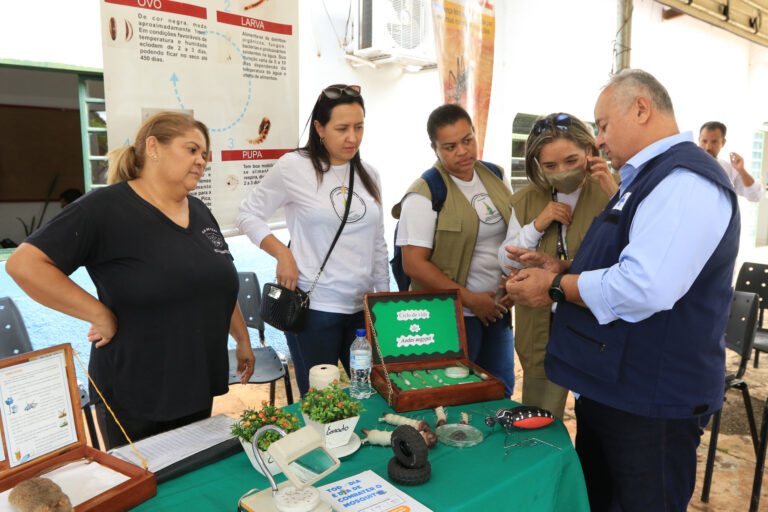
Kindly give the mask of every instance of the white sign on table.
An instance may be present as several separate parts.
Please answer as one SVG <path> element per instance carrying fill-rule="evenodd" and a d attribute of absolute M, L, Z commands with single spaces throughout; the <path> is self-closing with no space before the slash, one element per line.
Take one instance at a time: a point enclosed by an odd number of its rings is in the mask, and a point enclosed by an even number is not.
<path fill-rule="evenodd" d="M 407 510 L 411 512 L 432 512 L 432 510 L 426 507 L 405 493 L 371 470 L 367 470 L 356 475 L 331 483 L 320 488 L 321 499 L 332 506 L 334 511 L 364 512 L 386 512 L 392 510 Z"/>

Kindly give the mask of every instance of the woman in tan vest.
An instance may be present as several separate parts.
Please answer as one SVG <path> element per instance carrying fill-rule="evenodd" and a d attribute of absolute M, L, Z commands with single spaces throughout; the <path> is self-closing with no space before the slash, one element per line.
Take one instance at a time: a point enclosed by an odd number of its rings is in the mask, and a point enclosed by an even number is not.
<path fill-rule="evenodd" d="M 553 113 L 536 121 L 526 142 L 525 167 L 530 184 L 513 195 L 511 203 L 513 208 L 505 240 L 498 253 L 499 263 L 507 274 L 520 265 L 507 258 L 506 246 L 511 246 L 540 251 L 564 259 L 572 260 L 593 219 L 600 213 L 618 187 L 605 160 L 599 157 L 593 134 L 582 121 L 566 113 Z M 515 311 L 515 347 L 524 372 L 522 401 L 526 404 L 546 409 L 562 419 L 567 391 L 547 379 L 544 369 L 545 348 L 549 337 L 551 313 L 550 306 L 534 308 L 517 305 Z"/>

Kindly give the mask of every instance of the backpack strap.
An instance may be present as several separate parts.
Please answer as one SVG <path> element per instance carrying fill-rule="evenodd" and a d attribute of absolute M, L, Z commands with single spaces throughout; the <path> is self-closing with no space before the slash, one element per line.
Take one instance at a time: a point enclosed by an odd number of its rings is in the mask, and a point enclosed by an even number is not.
<path fill-rule="evenodd" d="M 439 171 L 433 167 L 422 173 L 421 177 L 427 184 L 431 193 L 432 208 L 435 212 L 439 213 L 442 208 L 447 196 L 447 188 Z M 393 246 L 394 248 L 393 257 L 390 261 L 392 273 L 400 291 L 408 291 L 410 285 L 411 279 L 404 271 L 402 260 L 402 248 L 396 244 L 399 225 L 399 220 L 395 226 Z"/>
<path fill-rule="evenodd" d="M 499 179 L 503 181 L 503 177 L 501 169 L 496 165 L 487 161 L 477 160 L 481 163 L 494 173 Z"/>
<path fill-rule="evenodd" d="M 421 175 L 421 178 L 425 180 L 430 190 L 432 203 L 432 207 L 433 211 L 438 212 L 441 210 L 447 196 L 447 188 L 443 179 L 436 167 L 432 167 Z"/>

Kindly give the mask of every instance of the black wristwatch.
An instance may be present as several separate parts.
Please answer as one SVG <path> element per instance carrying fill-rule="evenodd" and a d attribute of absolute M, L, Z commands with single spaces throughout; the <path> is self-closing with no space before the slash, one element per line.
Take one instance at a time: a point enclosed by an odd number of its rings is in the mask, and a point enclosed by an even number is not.
<path fill-rule="evenodd" d="M 549 297 L 555 302 L 564 302 L 566 299 L 565 293 L 560 285 L 561 280 L 564 274 L 556 275 L 551 284 L 548 291 Z"/>

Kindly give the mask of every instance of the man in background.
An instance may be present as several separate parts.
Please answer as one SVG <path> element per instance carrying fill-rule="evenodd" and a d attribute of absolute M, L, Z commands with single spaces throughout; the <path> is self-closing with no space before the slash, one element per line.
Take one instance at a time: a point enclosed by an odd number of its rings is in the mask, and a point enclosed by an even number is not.
<path fill-rule="evenodd" d="M 723 168 L 731 181 L 737 194 L 753 202 L 757 202 L 763 197 L 763 185 L 757 181 L 745 170 L 743 158 L 733 151 L 729 155 L 730 161 L 718 158 L 718 154 L 726 142 L 726 126 L 722 123 L 715 120 L 702 124 L 699 137 L 699 146 L 717 160 Z"/>

